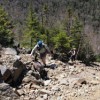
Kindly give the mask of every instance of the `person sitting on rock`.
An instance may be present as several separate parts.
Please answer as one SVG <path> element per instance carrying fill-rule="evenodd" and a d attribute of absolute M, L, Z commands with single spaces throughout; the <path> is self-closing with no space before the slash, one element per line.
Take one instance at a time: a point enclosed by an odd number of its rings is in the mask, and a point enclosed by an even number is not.
<path fill-rule="evenodd" d="M 32 50 L 30 55 L 32 56 L 36 51 L 38 51 L 41 59 L 45 67 L 46 67 L 46 56 L 49 52 L 50 55 L 51 53 L 49 49 L 46 44 L 43 43 L 43 41 L 38 41 L 37 43 Z"/>

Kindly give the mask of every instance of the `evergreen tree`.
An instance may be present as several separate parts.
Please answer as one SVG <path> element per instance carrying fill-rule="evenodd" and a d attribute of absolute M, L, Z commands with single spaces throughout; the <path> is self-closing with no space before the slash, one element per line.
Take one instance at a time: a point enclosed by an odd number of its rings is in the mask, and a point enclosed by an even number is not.
<path fill-rule="evenodd" d="M 37 17 L 32 8 L 32 5 L 30 5 L 29 12 L 26 22 L 27 25 L 26 26 L 24 37 L 24 42 L 23 40 L 24 45 L 30 46 L 28 45 L 32 46 L 31 47 L 36 43 L 39 38 L 40 32 L 39 33 L 40 27 L 39 22 Z M 27 44 L 26 42 L 27 40 Z"/>
<path fill-rule="evenodd" d="M 53 42 L 52 40 L 54 47 L 55 52 L 56 50 L 54 57 L 55 58 L 56 58 L 63 61 L 68 61 L 68 55 L 67 57 L 68 53 L 68 52 L 71 48 L 71 42 L 74 40 L 71 38 L 67 35 L 66 36 L 66 31 L 62 30 L 59 30 L 58 33 L 56 29 L 57 34 L 56 32 L 55 36 L 52 38 Z"/>
<path fill-rule="evenodd" d="M 82 33 L 81 35 L 82 31 L 82 27 L 83 28 L 82 24 L 78 18 L 76 16 L 73 21 L 73 24 L 70 30 L 71 34 L 71 36 L 73 39 L 72 46 L 76 46 L 74 47 L 79 48 L 79 46 L 81 41 Z"/>
<path fill-rule="evenodd" d="M 7 14 L 1 6 L 0 8 L 0 44 L 4 45 L 2 46 L 7 46 L 10 42 L 12 35 L 11 37 L 12 34 L 12 30 L 11 32 L 12 26 L 12 25 L 7 16 Z"/>

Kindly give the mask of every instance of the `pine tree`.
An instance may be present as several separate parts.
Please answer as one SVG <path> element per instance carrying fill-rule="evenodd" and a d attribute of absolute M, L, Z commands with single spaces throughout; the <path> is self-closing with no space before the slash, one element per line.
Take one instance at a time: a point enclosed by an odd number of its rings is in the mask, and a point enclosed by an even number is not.
<path fill-rule="evenodd" d="M 12 30 L 11 32 L 12 26 L 12 25 L 7 16 L 7 14 L 1 6 L 0 9 L 0 44 L 4 46 L 5 46 L 9 44 L 12 36 L 11 37 L 12 34 Z"/>
<path fill-rule="evenodd" d="M 60 31 L 56 34 L 55 35 L 53 38 L 54 46 L 54 48 L 56 51 L 57 56 L 56 54 L 57 59 L 64 61 L 68 61 L 68 55 L 67 57 L 68 52 L 71 48 L 71 42 L 73 41 L 67 34 L 66 36 L 66 32 L 63 30 L 58 30 Z"/>
<path fill-rule="evenodd" d="M 38 19 L 36 15 L 33 10 L 31 3 L 30 5 L 29 12 L 26 22 L 26 25 L 27 23 L 25 31 L 23 44 L 29 46 L 30 45 L 32 49 L 32 46 L 36 43 L 39 38 L 39 34 L 41 34 L 39 32 L 40 28 Z M 27 44 L 26 42 L 27 40 Z"/>
<path fill-rule="evenodd" d="M 81 21 L 76 17 L 75 17 L 73 21 L 73 24 L 70 30 L 71 34 L 71 36 L 73 39 L 74 40 L 72 44 L 74 46 L 77 48 L 79 48 L 80 43 L 82 35 L 81 37 L 81 35 L 83 26 L 82 25 Z"/>

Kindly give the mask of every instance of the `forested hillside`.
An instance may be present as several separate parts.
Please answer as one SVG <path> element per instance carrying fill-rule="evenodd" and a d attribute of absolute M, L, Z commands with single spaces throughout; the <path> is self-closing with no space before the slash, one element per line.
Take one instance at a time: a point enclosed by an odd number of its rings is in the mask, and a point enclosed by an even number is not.
<path fill-rule="evenodd" d="M 8 14 L 9 18 L 14 26 L 13 31 L 16 34 L 14 35 L 16 39 L 25 45 L 26 45 L 31 42 L 36 42 L 41 36 L 49 45 L 51 41 L 53 41 L 52 45 L 55 45 L 55 49 L 56 48 L 60 47 L 58 41 L 59 39 L 54 36 L 57 36 L 62 38 L 66 37 L 65 36 L 66 33 L 68 38 L 64 39 L 66 40 L 70 40 L 67 44 L 64 44 L 68 47 L 70 41 L 73 41 L 72 38 L 70 39 L 70 36 L 75 38 L 73 44 L 72 42 L 71 48 L 74 44 L 75 47 L 79 47 L 79 45 L 77 45 L 76 46 L 75 41 L 78 41 L 77 44 L 81 44 L 90 45 L 90 48 L 92 48 L 95 54 L 99 54 L 100 52 L 100 0 L 56 0 L 0 0 L 0 4 L 5 10 Z M 52 39 L 52 37 L 55 37 L 55 39 Z M 27 43 L 23 42 L 27 40 Z M 22 38 L 24 38 L 23 40 L 22 42 Z M 31 44 L 31 46 L 33 45 L 35 44 Z M 89 47 L 88 45 L 86 48 Z M 81 41 L 80 39 L 81 36 Z M 61 37 L 60 35 L 61 33 Z"/>

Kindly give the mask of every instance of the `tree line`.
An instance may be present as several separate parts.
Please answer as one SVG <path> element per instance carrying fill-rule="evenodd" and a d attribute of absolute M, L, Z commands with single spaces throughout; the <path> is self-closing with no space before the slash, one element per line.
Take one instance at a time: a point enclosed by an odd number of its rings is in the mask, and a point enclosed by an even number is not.
<path fill-rule="evenodd" d="M 68 51 L 72 48 L 74 47 L 77 48 L 78 53 L 77 54 L 77 58 L 87 63 L 93 61 L 97 60 L 98 57 L 94 55 L 93 51 L 90 44 L 89 43 L 86 36 L 83 31 L 84 22 L 83 24 L 82 20 L 81 22 L 79 16 L 76 15 L 78 14 L 74 14 L 72 9 L 70 8 L 67 9 L 67 13 L 66 18 L 63 19 L 61 24 L 58 26 L 52 27 L 48 27 L 49 22 L 48 21 L 48 7 L 46 4 L 44 7 L 44 14 L 46 14 L 41 17 L 43 17 L 41 21 L 40 22 L 39 18 L 32 7 L 31 2 L 29 8 L 28 12 L 29 12 L 25 22 L 25 26 L 23 31 L 23 35 L 20 34 L 21 39 L 20 42 L 20 43 L 22 47 L 31 48 L 35 45 L 38 40 L 42 40 L 48 44 L 51 49 L 55 50 L 59 57 L 60 54 L 60 60 L 65 59 L 66 60 L 68 55 Z M 0 9 L 0 44 L 4 46 L 12 46 L 13 41 L 12 41 L 14 38 L 14 34 L 13 32 L 14 26 L 13 22 L 10 21 L 7 15 L 7 14 L 1 6 Z"/>

